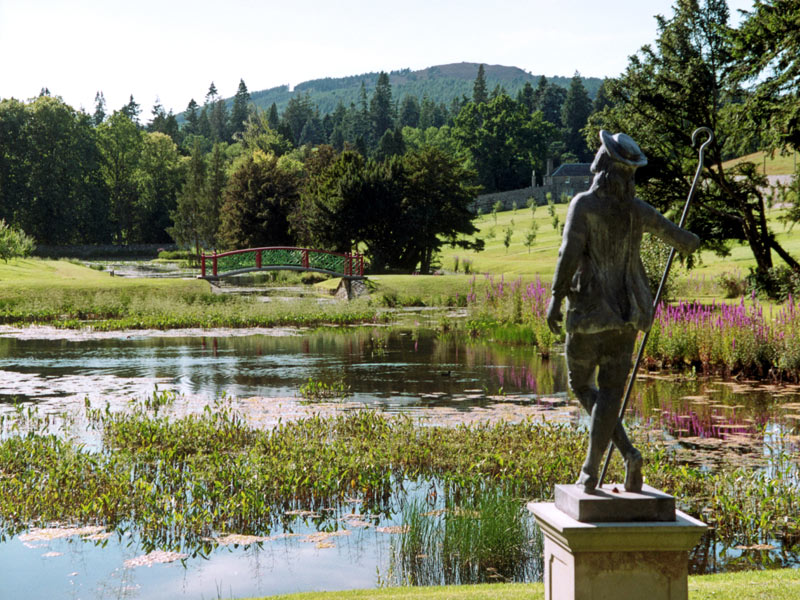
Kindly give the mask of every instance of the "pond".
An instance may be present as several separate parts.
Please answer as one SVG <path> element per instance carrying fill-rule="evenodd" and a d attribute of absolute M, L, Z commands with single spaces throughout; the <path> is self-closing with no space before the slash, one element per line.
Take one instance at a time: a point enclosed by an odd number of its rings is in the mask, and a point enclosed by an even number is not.
<path fill-rule="evenodd" d="M 413 415 L 433 424 L 456 424 L 533 418 L 584 424 L 586 418 L 568 396 L 563 355 L 545 361 L 534 349 L 469 342 L 420 326 L 307 331 L 287 330 L 239 331 L 129 332 L 90 334 L 43 328 L 0 328 L 0 415 L 14 416 L 16 402 L 48 415 L 79 414 L 87 397 L 92 405 L 124 411 L 131 398 L 150 395 L 155 388 L 177 392 L 176 411 L 197 412 L 223 394 L 259 428 L 321 411 L 336 412 L 362 408 Z M 135 532 L 77 532 L 63 538 L 52 532 L 20 534 L 0 543 L 0 564 L 4 564 L 4 587 L 13 596 L 50 598 L 95 597 L 236 597 L 318 589 L 370 588 L 396 577 L 393 549 L 403 524 L 402 497 L 388 499 L 380 514 L 368 514 L 367 507 L 343 504 L 322 515 L 290 514 L 265 539 L 213 545 L 191 557 L 152 556 Z M 672 442 L 688 463 L 710 469 L 722 457 L 768 469 L 770 451 L 797 452 L 800 399 L 797 387 L 729 382 L 646 374 L 636 389 L 629 422 Z M 763 564 L 793 565 L 798 559 L 784 547 L 758 553 L 726 548 L 707 537 L 695 551 L 699 571 Z M 346 399 L 326 404 L 306 403 L 298 391 L 308 380 L 334 382 L 350 390 Z M 404 498 L 427 495 L 437 482 L 406 482 Z M 534 558 L 525 572 L 528 579 L 540 572 Z M 83 441 L 90 447 L 98 442 L 86 428 Z M 319 532 L 347 531 L 329 539 Z M 429 509 L 442 510 L 441 497 Z"/>

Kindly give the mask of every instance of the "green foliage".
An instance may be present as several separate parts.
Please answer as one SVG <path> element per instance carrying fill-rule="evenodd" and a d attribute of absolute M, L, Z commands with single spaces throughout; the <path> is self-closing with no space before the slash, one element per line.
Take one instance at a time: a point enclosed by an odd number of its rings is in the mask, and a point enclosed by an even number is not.
<path fill-rule="evenodd" d="M 350 396 L 350 386 L 345 384 L 343 376 L 338 379 L 330 382 L 321 381 L 317 381 L 310 377 L 305 384 L 300 386 L 299 391 L 300 396 L 306 400 L 321 401 L 334 399 L 339 400 L 344 400 Z"/>
<path fill-rule="evenodd" d="M 650 289 L 654 297 L 658 289 L 672 248 L 649 233 L 644 233 L 640 249 L 640 255 Z M 686 268 L 675 257 L 663 290 L 661 300 L 667 302 L 675 299 L 677 281 L 685 275 Z"/>
<path fill-rule="evenodd" d="M 289 232 L 289 213 L 298 201 L 301 175 L 297 171 L 291 161 L 285 161 L 274 155 L 256 150 L 246 156 L 231 175 L 220 212 L 219 238 L 221 246 L 229 249 L 268 246 L 294 246 L 294 238 Z"/>
<path fill-rule="evenodd" d="M 750 84 L 744 103 L 736 108 L 736 117 L 752 137 L 761 140 L 772 148 L 783 148 L 789 146 L 800 149 L 800 108 L 800 37 L 798 33 L 798 20 L 800 16 L 800 5 L 793 0 L 767 0 L 757 3 L 746 16 L 738 31 L 733 32 L 734 45 L 732 50 L 735 61 L 734 74 L 737 81 Z"/>
<path fill-rule="evenodd" d="M 545 122 L 540 113 L 529 113 L 526 108 L 505 94 L 501 94 L 488 102 L 480 104 L 467 103 L 454 120 L 453 136 L 470 155 L 478 173 L 478 180 L 486 192 L 499 191 L 524 187 L 530 180 L 531 165 L 537 170 L 543 169 L 548 146 L 556 133 L 551 124 Z"/>
<path fill-rule="evenodd" d="M 391 567 L 399 584 L 424 586 L 440 584 L 472 583 L 491 581 L 523 581 L 535 577 L 534 557 L 541 552 L 541 534 L 537 535 L 531 518 L 520 499 L 498 488 L 484 488 L 470 494 L 461 494 L 453 490 L 447 495 L 444 508 L 432 510 L 427 502 L 418 500 L 407 503 L 403 510 L 402 520 L 408 531 L 392 544 Z"/>
<path fill-rule="evenodd" d="M 800 269 L 800 265 L 776 240 L 767 223 L 763 179 L 752 164 L 742 164 L 726 172 L 721 163 L 743 143 L 739 104 L 743 92 L 730 74 L 738 67 L 733 57 L 726 2 L 719 0 L 692 1 L 679 0 L 670 18 L 657 17 L 659 33 L 655 47 L 647 46 L 630 59 L 625 73 L 619 79 L 607 81 L 605 87 L 613 104 L 592 116 L 586 131 L 589 145 L 596 144 L 598 128 L 631 132 L 649 157 L 648 176 L 636 188 L 641 197 L 663 211 L 677 211 L 684 203 L 697 163 L 697 152 L 691 146 L 690 135 L 697 126 L 708 126 L 716 133 L 716 140 L 707 147 L 703 185 L 699 186 L 689 217 L 688 227 L 699 235 L 705 247 L 722 254 L 728 253 L 731 240 L 745 240 L 751 249 L 759 271 L 766 272 L 773 266 L 773 250 L 793 269 Z"/>
<path fill-rule="evenodd" d="M 329 166 L 311 175 L 303 190 L 301 208 L 293 218 L 293 224 L 304 243 L 345 253 L 358 244 L 364 244 L 373 270 L 378 271 L 388 267 L 412 271 L 418 264 L 423 272 L 428 272 L 436 252 L 445 244 L 474 249 L 481 243 L 464 240 L 463 236 L 474 235 L 473 214 L 468 210 L 475 196 L 475 189 L 469 185 L 470 175 L 459 163 L 436 148 L 428 147 L 408 154 L 402 158 L 392 157 L 384 161 L 366 161 L 356 153 L 344 152 Z"/>
<path fill-rule="evenodd" d="M 531 248 L 535 242 L 538 231 L 538 225 L 535 221 L 531 221 L 531 224 L 529 228 L 526 232 L 524 240 L 524 244 L 528 249 L 528 253 L 530 253 Z"/>
<path fill-rule="evenodd" d="M 565 97 L 561 117 L 564 128 L 564 139 L 566 151 L 572 153 L 582 162 L 590 161 L 591 155 L 581 131 L 585 126 L 592 111 L 592 102 L 584 86 L 581 76 L 576 72 Z"/>
<path fill-rule="evenodd" d="M 142 150 L 143 134 L 131 118 L 121 111 L 116 111 L 97 128 L 99 146 L 102 157 L 100 172 L 109 192 L 110 214 L 112 225 L 114 229 L 114 240 L 118 243 L 129 243 L 137 241 L 135 235 L 137 214 L 135 210 L 138 200 L 137 171 Z"/>
<path fill-rule="evenodd" d="M 22 231 L 16 228 L 10 226 L 2 219 L 0 219 L 0 259 L 7 263 L 10 258 L 25 257 L 31 253 L 35 246 L 33 238 L 27 235 Z"/>
<path fill-rule="evenodd" d="M 41 96 L 27 103 L 12 99 L 0 100 L 0 217 L 10 225 L 22 229 L 42 244 L 66 244 L 86 241 L 96 243 L 110 241 L 108 196 L 98 171 L 100 159 L 95 131 L 90 116 L 73 109 L 57 97 Z"/>

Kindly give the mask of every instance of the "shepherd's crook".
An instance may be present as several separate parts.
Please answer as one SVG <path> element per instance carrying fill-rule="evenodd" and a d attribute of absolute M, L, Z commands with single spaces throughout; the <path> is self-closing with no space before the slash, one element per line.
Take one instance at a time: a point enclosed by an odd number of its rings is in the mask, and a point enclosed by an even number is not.
<path fill-rule="evenodd" d="M 714 137 L 713 131 L 707 127 L 699 127 L 692 133 L 692 146 L 696 145 L 698 134 L 707 133 L 708 139 L 699 147 L 699 163 L 684 208 L 678 227 L 683 228 L 704 164 L 704 152 L 707 145 L 713 141 Z M 649 329 L 644 333 L 629 379 L 624 396 L 618 419 L 621 424 L 628 404 L 636 376 L 649 335 Z M 659 302 L 676 252 L 673 246 L 669 255 L 653 304 L 654 312 Z M 599 478 L 598 489 L 602 486 L 610 461 L 613 451 L 613 445 L 610 441 L 606 458 Z"/>

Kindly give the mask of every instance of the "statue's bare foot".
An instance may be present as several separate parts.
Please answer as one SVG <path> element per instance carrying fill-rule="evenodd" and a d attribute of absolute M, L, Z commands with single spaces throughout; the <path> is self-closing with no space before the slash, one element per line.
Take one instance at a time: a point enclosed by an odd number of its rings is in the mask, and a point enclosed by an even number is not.
<path fill-rule="evenodd" d="M 582 485 L 585 493 L 591 494 L 595 493 L 598 481 L 596 476 L 590 474 L 583 470 L 582 469 L 576 485 Z"/>
<path fill-rule="evenodd" d="M 643 482 L 642 469 L 643 460 L 641 454 L 638 450 L 635 450 L 625 457 L 625 462 L 626 470 L 624 486 L 626 491 L 631 492 L 638 493 L 642 491 Z"/>

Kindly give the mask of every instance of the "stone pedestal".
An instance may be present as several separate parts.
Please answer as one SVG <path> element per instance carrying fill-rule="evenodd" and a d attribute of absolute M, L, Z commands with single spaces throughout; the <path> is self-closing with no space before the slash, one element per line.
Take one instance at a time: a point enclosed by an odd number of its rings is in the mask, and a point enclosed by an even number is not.
<path fill-rule="evenodd" d="M 674 520 L 665 519 L 670 497 L 651 488 L 643 490 L 642 495 L 613 491 L 615 486 L 606 486 L 597 494 L 587 495 L 577 486 L 558 486 L 566 489 L 557 492 L 561 504 L 574 513 L 598 516 L 598 507 L 602 505 L 619 520 L 587 522 L 578 520 L 558 508 L 555 503 L 529 503 L 528 508 L 534 515 L 544 535 L 544 568 L 545 600 L 688 600 L 688 552 L 699 540 L 706 527 L 702 522 L 674 509 Z M 660 516 L 660 520 L 642 521 L 648 513 Z M 624 520 L 628 515 L 640 520 Z"/>

